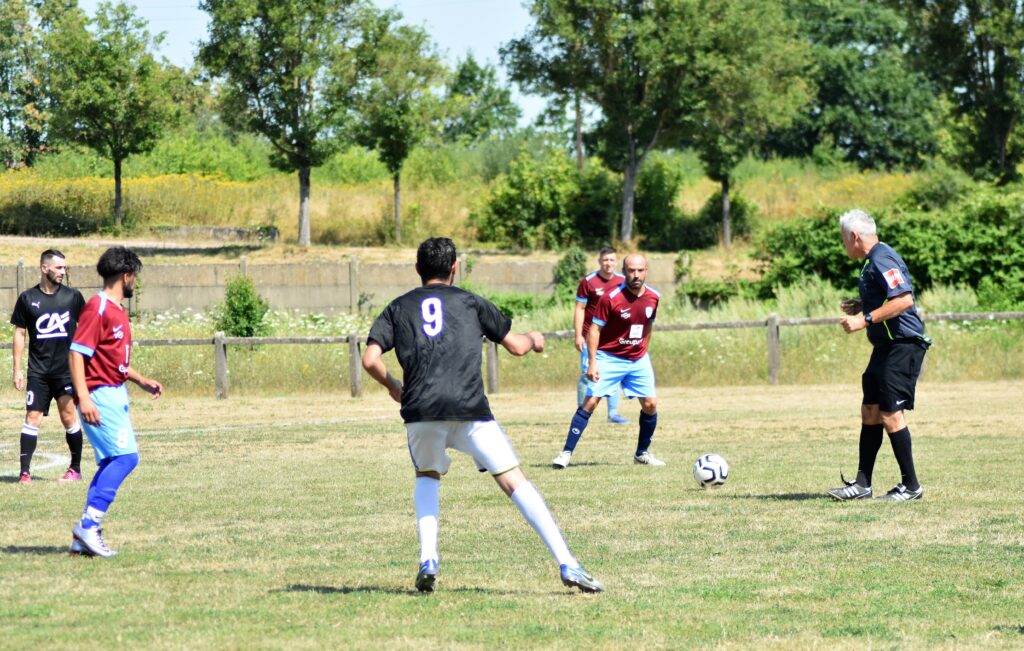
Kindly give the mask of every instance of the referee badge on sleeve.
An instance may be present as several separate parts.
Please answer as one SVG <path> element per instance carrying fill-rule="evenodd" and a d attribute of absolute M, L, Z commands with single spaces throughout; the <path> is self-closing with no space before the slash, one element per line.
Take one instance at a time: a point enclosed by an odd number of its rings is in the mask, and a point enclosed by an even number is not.
<path fill-rule="evenodd" d="M 893 268 L 884 272 L 883 274 L 887 281 L 889 288 L 894 288 L 898 287 L 904 283 L 903 277 L 898 268 Z"/>

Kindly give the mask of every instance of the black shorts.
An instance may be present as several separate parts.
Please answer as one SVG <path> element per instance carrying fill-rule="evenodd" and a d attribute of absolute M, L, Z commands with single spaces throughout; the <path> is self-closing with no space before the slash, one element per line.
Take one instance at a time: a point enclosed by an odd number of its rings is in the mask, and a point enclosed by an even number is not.
<path fill-rule="evenodd" d="M 26 411 L 41 411 L 45 417 L 48 413 L 51 401 L 65 395 L 74 396 L 70 375 L 60 376 L 37 376 L 29 375 L 26 384 Z"/>
<path fill-rule="evenodd" d="M 878 405 L 882 412 L 895 412 L 914 408 L 915 389 L 927 347 L 919 342 L 907 342 L 875 347 L 873 351 L 867 367 L 862 376 L 863 405 Z"/>

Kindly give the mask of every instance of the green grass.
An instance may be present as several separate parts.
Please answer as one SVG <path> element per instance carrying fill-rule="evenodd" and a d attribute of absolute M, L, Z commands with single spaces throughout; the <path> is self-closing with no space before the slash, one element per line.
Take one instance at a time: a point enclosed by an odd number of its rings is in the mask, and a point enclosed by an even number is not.
<path fill-rule="evenodd" d="M 70 558 L 64 554 L 86 487 L 55 484 L 62 467 L 45 468 L 28 490 L 10 482 L 16 469 L 15 436 L 2 443 L 0 506 L 6 524 L 0 531 L 0 636 L 5 647 L 81 648 L 83 639 L 111 648 L 623 648 L 1019 648 L 1024 642 L 1024 572 L 1019 497 L 1024 489 L 1018 463 L 1024 429 L 1023 383 L 923 384 L 910 422 L 925 499 L 918 504 L 831 503 L 821 493 L 855 467 L 859 389 L 849 383 L 816 386 L 662 389 L 654 451 L 670 463 L 663 469 L 640 468 L 629 463 L 635 428 L 593 423 L 570 468 L 562 473 L 548 469 L 574 405 L 572 391 L 503 393 L 491 397 L 494 410 L 517 447 L 527 473 L 545 496 L 576 554 L 608 587 L 606 594 L 590 596 L 564 590 L 546 550 L 496 487 L 459 454 L 442 488 L 441 567 L 437 594 L 420 597 L 412 589 L 417 557 L 411 474 L 397 408 L 377 389 L 358 402 L 338 392 L 217 401 L 169 396 L 156 402 L 136 396 L 132 414 L 141 437 L 142 464 L 126 483 L 105 523 L 107 538 L 123 554 L 109 561 Z M 699 453 L 721 452 L 734 467 L 728 484 L 715 492 L 696 489 L 689 468 Z M 897 481 L 898 471 L 887 445 L 880 454 L 875 484 L 882 491 Z M 44 422 L 39 452 L 54 455 L 66 452 L 52 417 Z M 11 433 L 21 418 L 20 405 L 8 399 L 0 410 Z M 638 407 L 624 404 L 631 419 Z"/>

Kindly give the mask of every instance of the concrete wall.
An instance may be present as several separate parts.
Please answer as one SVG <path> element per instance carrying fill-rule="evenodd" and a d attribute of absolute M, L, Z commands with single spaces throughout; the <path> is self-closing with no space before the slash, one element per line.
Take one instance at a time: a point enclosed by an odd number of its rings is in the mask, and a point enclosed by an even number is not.
<path fill-rule="evenodd" d="M 223 300 L 225 283 L 233 276 L 243 272 L 252 278 L 260 293 L 274 309 L 294 309 L 312 312 L 348 312 L 362 304 L 364 310 L 381 308 L 394 298 L 419 285 L 420 281 L 411 263 L 369 263 L 354 259 L 338 263 L 270 264 L 223 263 L 211 264 L 146 264 L 140 277 L 140 290 L 129 306 L 131 310 L 149 313 L 182 310 L 186 308 L 201 310 Z M 553 276 L 556 260 L 528 261 L 503 260 L 476 258 L 469 277 L 474 284 L 496 291 L 550 295 L 553 290 Z M 0 309 L 11 309 L 19 292 L 38 282 L 38 268 L 34 262 L 25 264 L 20 277 L 18 265 L 0 265 Z M 674 292 L 673 259 L 651 259 L 647 282 L 667 298 Z M 71 284 L 83 291 L 87 298 L 100 290 L 99 279 L 87 269 L 72 269 Z"/>

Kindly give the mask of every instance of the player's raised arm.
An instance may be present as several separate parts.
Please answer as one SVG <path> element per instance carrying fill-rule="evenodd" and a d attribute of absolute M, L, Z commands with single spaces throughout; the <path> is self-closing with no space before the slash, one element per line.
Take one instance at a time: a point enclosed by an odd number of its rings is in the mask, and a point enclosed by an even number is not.
<path fill-rule="evenodd" d="M 523 356 L 532 351 L 539 353 L 543 351 L 545 342 L 542 333 L 536 331 L 532 331 L 527 333 L 517 333 L 509 332 L 500 343 L 514 356 Z"/>
<path fill-rule="evenodd" d="M 371 340 L 368 344 L 363 356 L 362 363 L 363 367 L 372 378 L 387 389 L 393 400 L 401 403 L 403 387 L 402 383 L 389 373 L 382 359 L 383 349 L 377 342 Z"/>

